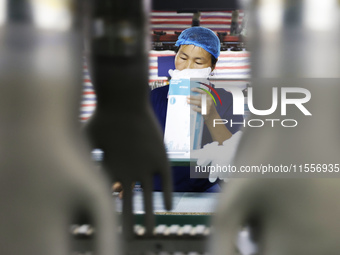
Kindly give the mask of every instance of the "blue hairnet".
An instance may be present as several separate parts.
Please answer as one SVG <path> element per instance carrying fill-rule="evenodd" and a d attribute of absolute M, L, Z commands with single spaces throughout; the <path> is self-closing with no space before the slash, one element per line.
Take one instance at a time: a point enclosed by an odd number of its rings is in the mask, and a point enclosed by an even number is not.
<path fill-rule="evenodd" d="M 201 27 L 192 27 L 182 31 L 182 32 L 178 38 L 177 42 L 176 42 L 175 46 L 186 45 L 194 45 L 202 48 L 208 52 L 212 55 L 217 59 L 219 57 L 220 53 L 220 41 L 216 34 L 211 30 L 207 28 Z"/>

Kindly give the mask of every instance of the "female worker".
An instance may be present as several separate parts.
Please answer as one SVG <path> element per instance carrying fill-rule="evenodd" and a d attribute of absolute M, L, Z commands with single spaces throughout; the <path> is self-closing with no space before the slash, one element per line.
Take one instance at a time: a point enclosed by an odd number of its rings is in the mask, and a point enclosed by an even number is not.
<path fill-rule="evenodd" d="M 175 45 L 179 47 L 178 51 L 175 57 L 175 66 L 176 70 L 193 69 L 202 69 L 210 67 L 214 71 L 220 52 L 220 43 L 219 39 L 214 32 L 209 29 L 201 27 L 192 27 L 183 31 L 179 37 Z M 231 93 L 227 92 L 223 89 L 216 89 L 224 105 L 217 104 L 216 108 L 211 97 L 207 97 L 207 114 L 203 116 L 205 125 L 203 131 L 202 145 L 216 141 L 220 144 L 231 137 L 235 133 L 239 130 L 240 125 L 217 125 L 213 128 L 213 119 L 232 119 L 233 122 L 243 122 L 243 115 L 233 115 L 233 101 Z M 203 191 L 211 192 L 215 191 L 219 191 L 219 186 L 215 183 L 210 183 L 208 179 L 190 179 L 190 167 L 172 167 L 174 186 L 174 191 L 180 192 Z M 168 95 L 169 86 L 164 86 L 151 91 L 151 103 L 164 133 L 168 101 L 167 97 Z M 201 96 L 189 96 L 186 102 L 194 106 L 194 110 L 201 112 Z M 161 190 L 160 178 L 155 178 L 154 185 L 154 190 Z M 206 93 L 199 89 L 193 89 L 193 91 L 201 93 Z"/>

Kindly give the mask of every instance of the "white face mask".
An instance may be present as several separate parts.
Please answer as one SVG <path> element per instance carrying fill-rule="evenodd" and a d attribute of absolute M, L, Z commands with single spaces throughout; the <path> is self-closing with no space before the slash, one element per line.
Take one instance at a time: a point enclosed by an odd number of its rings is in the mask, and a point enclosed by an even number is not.
<path fill-rule="evenodd" d="M 178 70 L 174 70 L 170 69 L 169 71 L 169 75 L 173 78 L 171 79 L 181 79 L 200 78 L 208 78 L 211 72 L 211 67 L 207 67 L 209 68 L 197 69 L 185 69 L 180 71 Z"/>

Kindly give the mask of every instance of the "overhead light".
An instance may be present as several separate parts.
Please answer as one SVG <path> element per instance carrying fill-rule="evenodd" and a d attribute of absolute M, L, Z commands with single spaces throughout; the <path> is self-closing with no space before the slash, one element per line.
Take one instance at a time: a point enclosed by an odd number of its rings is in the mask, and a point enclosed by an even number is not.
<path fill-rule="evenodd" d="M 259 24 L 261 28 L 262 31 L 267 32 L 271 32 L 276 31 L 281 29 L 283 21 L 283 12 L 284 8 L 282 0 L 261 0 L 259 1 L 258 12 L 258 16 Z"/>
<path fill-rule="evenodd" d="M 7 0 L 0 0 L 0 26 L 2 26 L 6 21 L 7 4 Z"/>
<path fill-rule="evenodd" d="M 51 30 L 66 31 L 71 27 L 72 23 L 71 2 L 73 1 L 67 0 L 31 0 L 35 24 L 38 28 L 42 29 Z"/>
<path fill-rule="evenodd" d="M 322 0 L 324 1 L 316 0 L 304 0 L 304 23 L 306 27 L 311 30 L 318 31 L 325 31 L 330 30 L 337 25 L 337 18 L 336 20 L 337 13 L 335 12 L 339 11 L 339 5 L 336 0 Z"/>

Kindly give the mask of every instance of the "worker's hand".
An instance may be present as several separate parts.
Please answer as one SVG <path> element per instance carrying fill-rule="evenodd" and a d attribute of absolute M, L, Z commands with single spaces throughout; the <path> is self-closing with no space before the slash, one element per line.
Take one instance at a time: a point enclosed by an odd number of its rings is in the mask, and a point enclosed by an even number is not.
<path fill-rule="evenodd" d="M 192 105 L 192 110 L 193 110 L 200 113 L 202 112 L 202 94 L 205 94 L 206 96 L 206 114 L 202 115 L 204 119 L 209 119 L 209 117 L 213 114 L 215 114 L 216 116 L 217 111 L 213 100 L 206 92 L 198 88 L 192 88 L 190 91 L 200 93 L 197 95 L 191 95 L 187 97 L 187 103 L 191 105 Z"/>
<path fill-rule="evenodd" d="M 231 173 L 224 171 L 218 171 L 218 167 L 226 169 L 231 165 L 237 150 L 237 147 L 242 136 L 242 131 L 238 131 L 238 132 L 234 134 L 231 138 L 223 142 L 223 145 L 218 145 L 218 142 L 214 142 L 205 145 L 202 149 L 198 150 L 191 151 L 190 157 L 197 158 L 197 165 L 202 166 L 206 166 L 210 164 L 216 170 L 214 171 L 210 167 L 209 178 L 209 182 L 214 182 L 218 179 L 222 180 L 227 181 Z"/>
<path fill-rule="evenodd" d="M 113 193 L 114 192 L 118 192 L 118 195 L 121 200 L 123 197 L 123 187 L 121 183 L 119 182 L 115 182 L 112 186 Z M 132 183 L 131 188 L 133 191 L 135 184 L 135 183 Z"/>
<path fill-rule="evenodd" d="M 123 187 L 121 183 L 119 182 L 115 182 L 112 186 L 113 193 L 114 192 L 118 192 L 119 195 L 118 195 L 121 200 L 123 197 Z"/>

